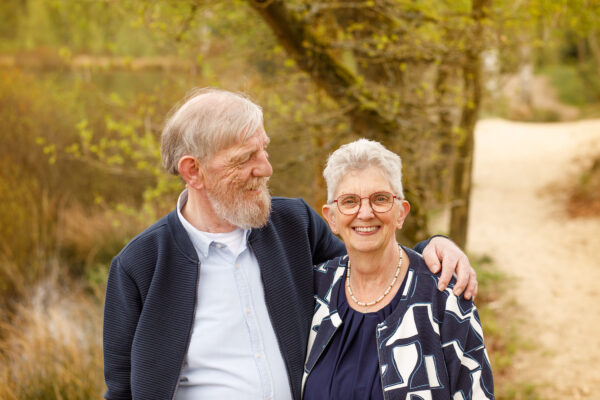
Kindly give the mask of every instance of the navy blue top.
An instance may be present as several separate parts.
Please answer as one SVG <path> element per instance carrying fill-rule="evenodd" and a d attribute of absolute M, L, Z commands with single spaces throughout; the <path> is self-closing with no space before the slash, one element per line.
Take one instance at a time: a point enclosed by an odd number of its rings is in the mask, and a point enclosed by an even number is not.
<path fill-rule="evenodd" d="M 351 308 L 346 300 L 345 289 L 346 270 L 342 281 L 336 294 L 339 315 L 343 322 L 308 377 L 306 383 L 304 395 L 304 400 L 338 399 L 343 400 L 353 399 L 360 400 L 383 400 L 383 390 L 382 390 L 375 332 L 378 324 L 384 321 L 393 311 L 400 300 L 406 278 L 390 303 L 378 311 L 367 313 L 362 313 Z"/>

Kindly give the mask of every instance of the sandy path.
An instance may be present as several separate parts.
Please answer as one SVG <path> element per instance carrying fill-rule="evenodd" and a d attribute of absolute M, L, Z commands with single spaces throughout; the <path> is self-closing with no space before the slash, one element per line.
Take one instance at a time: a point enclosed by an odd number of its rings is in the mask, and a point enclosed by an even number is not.
<path fill-rule="evenodd" d="M 600 218 L 568 219 L 564 211 L 564 196 L 557 186 L 576 176 L 580 166 L 575 160 L 583 158 L 595 151 L 600 154 L 600 120 L 549 124 L 514 123 L 502 120 L 483 120 L 477 125 L 474 170 L 474 181 L 468 247 L 471 252 L 490 255 L 499 269 L 517 278 L 511 289 L 519 308 L 518 318 L 521 335 L 535 345 L 533 350 L 520 352 L 516 357 L 514 369 L 519 380 L 540 384 L 542 399 L 600 399 L 600 249 Z"/>

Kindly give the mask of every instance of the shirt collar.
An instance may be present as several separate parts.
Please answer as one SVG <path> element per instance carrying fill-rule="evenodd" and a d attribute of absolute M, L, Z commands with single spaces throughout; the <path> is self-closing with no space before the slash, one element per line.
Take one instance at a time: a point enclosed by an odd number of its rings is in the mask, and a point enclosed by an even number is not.
<path fill-rule="evenodd" d="M 205 232 L 196 229 L 182 214 L 181 211 L 188 199 L 188 190 L 184 189 L 179 196 L 177 202 L 177 212 L 179 219 L 191 240 L 195 248 L 204 258 L 208 257 L 209 249 L 210 245 L 215 241 L 211 240 L 201 233 Z M 238 255 L 247 248 L 247 242 L 251 229 L 245 229 L 242 242 L 238 251 Z"/>

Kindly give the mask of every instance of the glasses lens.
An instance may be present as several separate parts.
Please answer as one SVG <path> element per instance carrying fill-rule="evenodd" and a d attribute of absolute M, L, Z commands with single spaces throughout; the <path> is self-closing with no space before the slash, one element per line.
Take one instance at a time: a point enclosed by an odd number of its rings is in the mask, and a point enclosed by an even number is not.
<path fill-rule="evenodd" d="M 359 196 L 354 194 L 346 194 L 339 197 L 337 201 L 337 204 L 340 211 L 345 214 L 350 214 L 354 213 L 358 210 L 360 206 L 361 200 Z"/>
<path fill-rule="evenodd" d="M 369 196 L 370 206 L 374 212 L 387 212 L 392 208 L 394 200 L 394 194 L 387 192 L 376 192 Z M 361 197 L 356 194 L 345 194 L 338 197 L 336 201 L 339 211 L 344 214 L 351 215 L 356 214 L 359 210 L 361 206 Z"/>
<path fill-rule="evenodd" d="M 392 208 L 394 198 L 392 194 L 387 192 L 378 192 L 371 195 L 369 199 L 371 206 L 375 212 L 385 212 Z"/>

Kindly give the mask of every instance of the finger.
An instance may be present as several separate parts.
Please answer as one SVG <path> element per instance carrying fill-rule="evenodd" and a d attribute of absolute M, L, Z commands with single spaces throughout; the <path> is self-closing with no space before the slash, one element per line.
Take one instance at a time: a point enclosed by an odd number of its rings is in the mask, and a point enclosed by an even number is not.
<path fill-rule="evenodd" d="M 453 289 L 453 293 L 458 296 L 462 293 L 467 286 L 471 278 L 469 268 L 464 267 L 464 260 L 460 259 L 456 271 L 457 278 L 456 283 Z"/>
<path fill-rule="evenodd" d="M 431 271 L 432 273 L 436 274 L 440 271 L 441 267 L 438 256 L 437 255 L 435 251 L 431 250 L 426 247 L 423 252 L 423 257 L 426 263 L 426 264 Z"/>
<path fill-rule="evenodd" d="M 465 297 L 467 300 L 472 299 L 474 300 L 477 294 L 478 290 L 478 283 L 476 275 L 477 274 L 473 271 L 470 279 L 465 293 Z"/>
<path fill-rule="evenodd" d="M 446 254 L 442 261 L 442 270 L 439 282 L 438 283 L 438 289 L 441 291 L 445 290 L 450 281 L 457 266 L 457 259 Z"/>
<path fill-rule="evenodd" d="M 469 285 L 472 279 L 476 279 L 476 275 L 474 270 L 471 266 L 468 258 L 465 254 L 459 258 L 456 272 L 457 276 L 457 284 L 455 285 L 454 294 L 458 296 L 463 292 L 465 288 Z M 470 298 L 464 297 L 468 300 Z"/>

